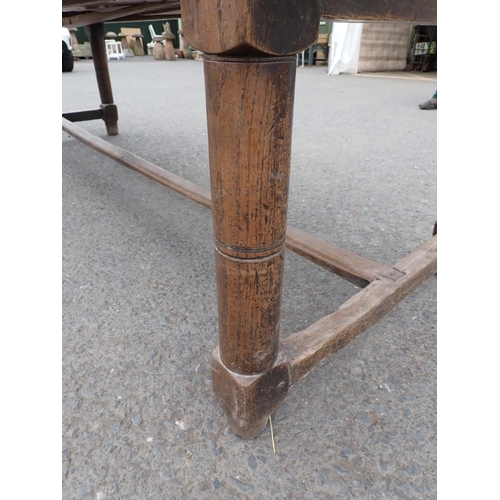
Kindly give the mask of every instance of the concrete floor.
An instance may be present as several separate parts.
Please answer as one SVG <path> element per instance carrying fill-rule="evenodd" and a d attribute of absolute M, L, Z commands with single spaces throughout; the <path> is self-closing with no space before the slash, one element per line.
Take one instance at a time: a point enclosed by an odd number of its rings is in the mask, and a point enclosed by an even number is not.
<path fill-rule="evenodd" d="M 233 435 L 212 394 L 209 366 L 211 352 L 217 346 L 217 311 L 210 211 L 123 167 L 62 133 L 63 179 L 63 499 L 431 499 L 436 497 L 436 277 L 427 281 L 380 322 L 316 368 L 291 390 L 288 398 L 272 417 L 277 453 L 273 453 L 269 427 L 256 440 L 244 440 Z M 289 224 L 384 264 L 393 264 L 429 238 L 436 218 L 436 111 L 421 111 L 417 105 L 431 97 L 436 87 L 436 74 L 393 73 L 328 76 L 324 67 L 297 68 L 289 215 Z M 120 136 L 106 137 L 103 122 L 80 123 L 83 128 L 196 183 L 209 188 L 208 157 L 202 62 L 187 60 L 164 62 L 148 56 L 109 62 L 114 95 L 119 111 Z M 359 289 L 288 251 L 281 325 L 284 338 L 332 312 Z M 98 107 L 99 101 L 92 60 L 80 60 L 72 73 L 63 74 L 62 110 L 71 111 Z"/>

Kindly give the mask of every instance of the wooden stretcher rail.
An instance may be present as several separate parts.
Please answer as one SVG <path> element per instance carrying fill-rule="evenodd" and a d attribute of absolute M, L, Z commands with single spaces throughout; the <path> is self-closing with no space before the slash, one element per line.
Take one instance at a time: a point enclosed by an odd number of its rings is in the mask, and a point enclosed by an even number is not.
<path fill-rule="evenodd" d="M 437 234 L 400 261 L 393 267 L 406 271 L 403 276 L 395 280 L 385 278 L 377 279 L 346 302 L 334 313 L 324 317 L 304 330 L 292 335 L 280 342 L 290 364 L 291 386 L 304 377 L 319 363 L 332 354 L 344 347 L 361 333 L 372 326 L 395 307 L 394 306 L 412 292 L 421 284 L 437 272 Z"/>
<path fill-rule="evenodd" d="M 334 313 L 324 317 L 311 326 L 281 341 L 277 360 L 271 369 L 264 373 L 253 375 L 244 375 L 230 371 L 222 361 L 219 347 L 212 354 L 212 377 L 216 398 L 228 417 L 233 432 L 243 437 L 253 437 L 259 433 L 266 424 L 267 416 L 276 410 L 286 398 L 291 387 L 305 377 L 319 363 L 352 341 L 360 334 L 372 326 L 391 310 L 400 301 L 436 272 L 437 254 L 437 235 L 400 261 L 396 266 L 406 271 L 405 275 L 396 280 L 385 278 L 377 279 L 346 302 Z"/>
<path fill-rule="evenodd" d="M 389 267 L 358 255 L 319 238 L 287 225 L 286 245 L 289 249 L 325 269 L 361 287 L 364 287 L 381 276 L 389 280 L 395 280 L 405 275 L 404 271 Z M 145 176 L 210 209 L 212 208 L 211 197 L 209 190 L 176 175 L 128 151 L 91 134 L 62 117 L 62 129 L 83 143 L 123 165 Z"/>
<path fill-rule="evenodd" d="M 98 109 L 64 113 L 62 115 L 63 118 L 68 120 L 71 122 L 87 121 L 97 119 L 104 119 L 104 111 L 102 107 Z"/>
<path fill-rule="evenodd" d="M 287 247 L 291 250 L 309 260 L 319 266 L 361 287 L 365 287 L 378 277 L 384 277 L 392 280 L 400 278 L 405 274 L 402 272 L 358 255 L 348 250 L 342 248 L 299 230 L 288 226 L 287 229 Z"/>
<path fill-rule="evenodd" d="M 227 414 L 231 427 L 235 433 L 244 437 L 251 437 L 259 433 L 266 422 L 266 416 L 275 411 L 286 398 L 290 388 L 306 376 L 319 363 L 352 341 L 360 334 L 372 326 L 391 310 L 400 301 L 436 272 L 436 263 L 437 235 L 399 262 L 396 267 L 405 268 L 407 273 L 396 281 L 385 278 L 377 279 L 345 303 L 334 313 L 324 317 L 311 326 L 281 341 L 278 357 L 273 367 L 263 374 L 243 375 L 230 371 L 221 360 L 219 347 L 214 352 L 212 358 L 212 374 L 216 399 Z M 242 427 L 241 420 L 252 422 L 251 426 Z"/>
<path fill-rule="evenodd" d="M 211 209 L 211 202 L 209 190 L 193 183 L 165 170 L 150 162 L 141 158 L 126 150 L 110 143 L 89 133 L 62 117 L 62 129 L 83 143 L 102 153 L 110 158 L 127 167 L 142 174 L 151 179 L 177 192 L 206 207 Z"/>

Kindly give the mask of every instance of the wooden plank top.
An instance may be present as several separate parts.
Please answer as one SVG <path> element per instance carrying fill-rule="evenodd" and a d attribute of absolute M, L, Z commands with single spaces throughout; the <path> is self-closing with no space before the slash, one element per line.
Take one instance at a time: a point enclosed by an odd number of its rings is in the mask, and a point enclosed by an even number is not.
<path fill-rule="evenodd" d="M 181 17 L 180 0 L 62 0 L 62 25 L 68 27 L 74 27 L 83 26 L 94 23 L 114 21 L 126 21 L 147 20 L 177 18 Z"/>
<path fill-rule="evenodd" d="M 181 18 L 181 0 L 62 0 L 62 26 L 82 26 L 96 22 L 144 20 L 176 18 Z M 437 0 L 427 0 L 412 1 L 404 0 L 318 0 L 321 16 L 332 20 L 353 21 L 384 21 L 405 22 L 423 24 L 437 24 Z M 283 4 L 283 10 L 290 9 L 307 0 L 281 0 Z"/>
<path fill-rule="evenodd" d="M 437 0 L 319 0 L 321 13 L 322 17 L 343 21 L 384 21 L 405 22 L 417 24 L 437 24 Z"/>

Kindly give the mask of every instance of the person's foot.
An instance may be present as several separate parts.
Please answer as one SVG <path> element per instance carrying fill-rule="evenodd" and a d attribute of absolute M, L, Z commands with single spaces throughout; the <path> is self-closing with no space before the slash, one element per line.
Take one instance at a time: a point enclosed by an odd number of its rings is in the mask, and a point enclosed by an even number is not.
<path fill-rule="evenodd" d="M 431 98 L 431 99 L 419 105 L 419 108 L 423 110 L 437 110 L 437 99 L 433 98 Z"/>

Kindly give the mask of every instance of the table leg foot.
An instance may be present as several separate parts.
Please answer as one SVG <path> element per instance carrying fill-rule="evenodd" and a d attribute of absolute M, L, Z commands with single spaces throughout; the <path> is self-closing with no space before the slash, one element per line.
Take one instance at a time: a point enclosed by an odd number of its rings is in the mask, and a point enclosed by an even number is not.
<path fill-rule="evenodd" d="M 225 412 L 232 430 L 237 435 L 244 438 L 255 438 L 265 429 L 269 417 L 286 398 L 290 387 L 290 366 L 283 356 L 279 355 L 277 361 L 271 369 L 263 374 L 253 375 L 242 375 L 231 371 L 224 366 L 220 358 L 220 353 L 217 347 L 212 356 L 212 381 L 216 399 Z"/>

